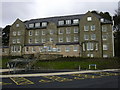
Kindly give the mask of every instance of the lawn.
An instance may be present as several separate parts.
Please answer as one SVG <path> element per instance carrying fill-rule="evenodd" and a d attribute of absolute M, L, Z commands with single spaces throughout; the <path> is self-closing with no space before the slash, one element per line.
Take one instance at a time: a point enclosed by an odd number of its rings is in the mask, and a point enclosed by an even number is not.
<path fill-rule="evenodd" d="M 40 67 L 42 69 L 79 69 L 79 66 L 84 70 L 89 68 L 89 64 L 95 64 L 97 65 L 97 69 L 113 69 L 120 68 L 120 58 L 105 58 L 107 59 L 99 58 L 92 58 L 94 59 L 87 58 L 71 57 L 66 57 L 62 58 L 59 58 L 55 60 L 50 60 L 42 61 L 40 60 L 36 62 L 33 66 L 34 68 L 38 68 Z M 6 63 L 10 60 L 6 58 L 3 58 L 2 61 L 2 67 L 0 64 L 0 67 L 5 68 L 6 68 Z M 94 69 L 94 68 L 95 67 L 91 68 Z"/>
<path fill-rule="evenodd" d="M 6 68 L 7 67 L 6 64 L 9 60 L 10 59 L 5 58 L 4 59 L 0 59 L 0 68 Z"/>
<path fill-rule="evenodd" d="M 56 60 L 50 61 L 39 61 L 34 64 L 34 67 L 38 68 L 36 67 L 38 67 L 46 69 L 79 69 L 79 65 L 81 68 L 82 69 L 88 69 L 89 68 L 89 64 L 96 64 L 97 65 L 97 69 L 105 69 L 116 68 L 120 68 L 120 59 L 119 58 L 105 59 L 88 59 L 74 58 L 69 58 L 71 59 L 65 58 L 61 58 L 61 59 L 54 61 Z M 94 68 L 95 67 L 91 68 L 94 69 Z M 62 60 L 63 59 L 65 60 Z"/>

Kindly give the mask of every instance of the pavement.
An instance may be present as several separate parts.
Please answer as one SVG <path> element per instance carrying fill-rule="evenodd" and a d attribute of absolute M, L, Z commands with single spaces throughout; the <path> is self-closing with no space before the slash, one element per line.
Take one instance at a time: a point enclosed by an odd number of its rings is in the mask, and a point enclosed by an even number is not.
<path fill-rule="evenodd" d="M 63 72 L 47 73 L 40 73 L 26 74 L 19 74 L 5 75 L 0 75 L 0 78 L 4 78 L 13 77 L 31 77 L 44 76 L 58 75 L 66 75 L 73 74 L 86 73 L 91 73 L 98 72 L 111 71 L 120 71 L 120 69 L 106 69 L 102 70 L 91 70 L 77 71 Z M 4 70 L 3 71 L 4 73 Z M 6 70 L 5 69 L 5 71 L 6 71 Z"/>

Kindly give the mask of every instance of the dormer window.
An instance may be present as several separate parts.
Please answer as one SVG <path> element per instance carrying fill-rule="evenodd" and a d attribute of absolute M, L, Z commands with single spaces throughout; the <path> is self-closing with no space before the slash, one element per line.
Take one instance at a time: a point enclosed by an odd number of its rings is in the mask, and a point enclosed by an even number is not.
<path fill-rule="evenodd" d="M 46 27 L 47 26 L 47 22 L 42 22 L 42 27 Z"/>
<path fill-rule="evenodd" d="M 79 23 L 79 19 L 74 19 L 73 22 L 73 24 L 78 24 Z"/>
<path fill-rule="evenodd" d="M 29 24 L 29 28 L 33 28 L 34 26 L 34 24 Z"/>
<path fill-rule="evenodd" d="M 40 23 L 35 23 L 35 27 L 40 27 Z"/>
<path fill-rule="evenodd" d="M 59 26 L 64 25 L 64 21 L 62 20 L 63 21 L 58 21 L 58 25 L 61 25 Z"/>
<path fill-rule="evenodd" d="M 103 22 L 104 22 L 104 18 L 101 18 L 100 21 Z"/>
<path fill-rule="evenodd" d="M 92 17 L 87 17 L 87 21 L 92 21 Z"/>
<path fill-rule="evenodd" d="M 19 24 L 16 24 L 16 27 L 19 27 Z"/>
<path fill-rule="evenodd" d="M 68 25 L 71 24 L 71 20 L 66 20 L 66 24 Z"/>

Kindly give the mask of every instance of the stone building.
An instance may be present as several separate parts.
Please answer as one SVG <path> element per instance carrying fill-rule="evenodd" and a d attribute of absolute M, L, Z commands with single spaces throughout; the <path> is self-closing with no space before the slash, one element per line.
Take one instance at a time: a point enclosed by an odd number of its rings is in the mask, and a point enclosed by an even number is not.
<path fill-rule="evenodd" d="M 65 16 L 51 17 L 47 18 L 33 19 L 26 21 L 22 21 L 19 19 L 16 20 L 11 26 L 10 30 L 9 47 L 9 55 L 14 56 L 21 56 L 27 54 L 46 53 L 53 54 L 62 54 L 63 56 L 67 56 L 86 57 L 113 57 L 113 45 L 112 40 L 113 42 L 112 33 L 112 22 L 103 18 L 100 16 L 96 14 L 94 14 L 89 11 L 85 14 L 73 15 Z"/>

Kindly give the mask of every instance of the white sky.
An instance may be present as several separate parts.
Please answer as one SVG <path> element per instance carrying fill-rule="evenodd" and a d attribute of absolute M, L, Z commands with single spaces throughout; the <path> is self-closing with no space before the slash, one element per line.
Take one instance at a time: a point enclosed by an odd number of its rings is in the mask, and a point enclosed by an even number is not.
<path fill-rule="evenodd" d="M 97 11 L 108 12 L 112 15 L 116 14 L 115 13 L 115 11 L 118 7 L 118 1 L 120 0 L 2 0 L 0 3 L 0 20 L 1 20 L 0 27 L 5 27 L 7 25 L 14 23 L 14 21 L 18 18 L 22 20 L 23 21 L 38 18 L 48 17 L 59 16 L 67 15 L 82 14 L 87 13 L 85 12 L 95 10 Z"/>

